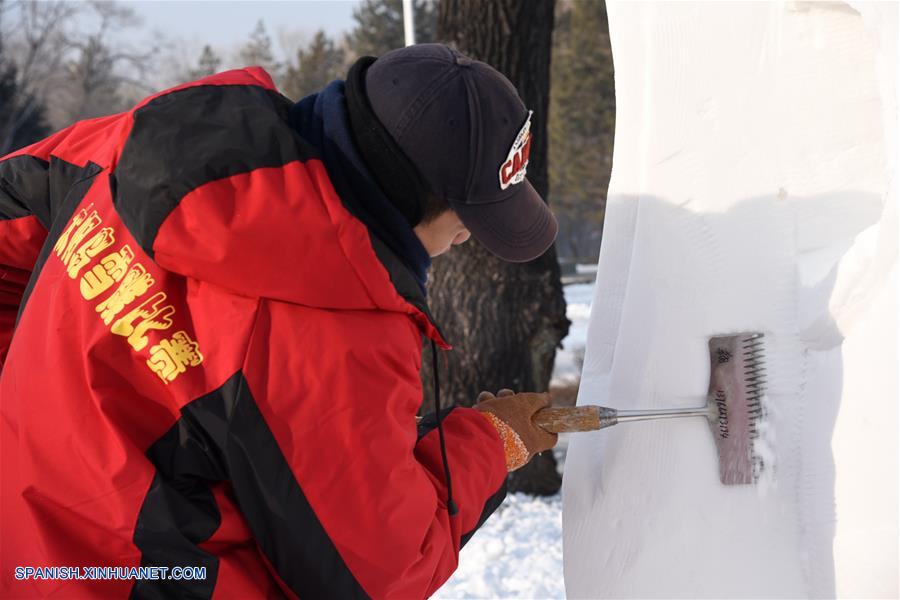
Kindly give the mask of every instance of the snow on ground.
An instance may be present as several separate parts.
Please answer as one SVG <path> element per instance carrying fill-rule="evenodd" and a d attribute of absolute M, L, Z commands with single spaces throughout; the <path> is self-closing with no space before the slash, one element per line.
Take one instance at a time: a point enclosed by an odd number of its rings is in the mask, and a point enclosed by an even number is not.
<path fill-rule="evenodd" d="M 551 385 L 560 386 L 577 382 L 580 376 L 587 334 L 587 327 L 590 315 L 590 307 L 593 294 L 593 283 L 581 283 L 565 286 L 564 291 L 567 303 L 567 317 L 572 321 L 568 335 L 563 341 L 563 348 L 558 350 Z"/>
<path fill-rule="evenodd" d="M 561 512 L 561 497 L 537 498 L 522 494 L 511 494 L 498 510 L 472 538 L 462 551 L 458 570 L 433 597 L 442 599 L 481 598 L 514 598 L 549 599 L 565 598 L 562 555 Z M 564 350 L 558 351 L 553 377 L 554 381 L 577 381 L 580 373 L 594 284 L 573 284 L 563 288 L 568 305 L 567 316 L 572 322 L 569 335 L 563 342 Z M 564 466 L 568 435 L 563 433 L 554 452 L 561 470 Z"/>
<path fill-rule="evenodd" d="M 559 495 L 547 498 L 535 498 L 522 494 L 509 495 L 498 510 L 472 538 L 461 552 L 459 570 L 433 597 L 445 599 L 480 598 L 565 598 L 562 564 L 561 523 L 561 500 Z"/>

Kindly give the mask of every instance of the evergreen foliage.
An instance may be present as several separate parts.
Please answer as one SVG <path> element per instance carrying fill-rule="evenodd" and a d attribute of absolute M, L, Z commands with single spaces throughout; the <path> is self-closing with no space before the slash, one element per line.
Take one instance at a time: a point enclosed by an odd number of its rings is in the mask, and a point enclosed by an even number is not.
<path fill-rule="evenodd" d="M 190 79 L 194 80 L 206 77 L 214 74 L 218 72 L 223 60 L 217 55 L 208 43 L 203 49 L 200 57 L 198 60 L 197 67 L 190 71 Z"/>
<path fill-rule="evenodd" d="M 354 57 L 369 56 L 379 56 L 393 49 L 405 46 L 403 19 L 402 0 L 364 0 L 352 11 L 356 26 L 346 38 L 349 53 Z M 435 0 L 414 0 L 415 43 L 432 42 L 436 40 L 437 20 L 437 6 Z"/>
<path fill-rule="evenodd" d="M 297 100 L 305 96 L 320 90 L 333 80 L 343 78 L 344 74 L 345 54 L 343 49 L 335 46 L 334 41 L 329 38 L 323 30 L 319 30 L 307 48 L 298 50 L 297 55 L 297 64 L 288 66 L 282 88 L 283 92 L 290 98 Z"/>
<path fill-rule="evenodd" d="M 238 53 L 239 67 L 259 66 L 266 70 L 273 79 L 278 80 L 282 66 L 275 58 L 272 49 L 272 41 L 266 30 L 263 20 L 259 20 L 250 35 L 249 39 L 240 49 Z"/>
<path fill-rule="evenodd" d="M 550 118 L 549 123 L 550 150 L 549 154 L 550 198 L 560 222 L 559 248 L 561 253 L 573 258 L 597 258 L 611 168 L 615 117 L 615 100 L 613 70 L 605 2 L 597 0 L 579 0 L 560 6 L 554 36 Z"/>

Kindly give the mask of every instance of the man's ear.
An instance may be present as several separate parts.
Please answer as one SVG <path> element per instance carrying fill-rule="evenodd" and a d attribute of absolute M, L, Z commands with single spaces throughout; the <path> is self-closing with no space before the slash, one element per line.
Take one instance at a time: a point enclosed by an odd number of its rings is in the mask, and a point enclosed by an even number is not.
<path fill-rule="evenodd" d="M 433 221 L 438 218 L 444 213 L 452 210 L 447 200 L 433 193 L 429 192 L 424 199 L 422 207 L 422 218 L 420 223 L 425 224 Z"/>

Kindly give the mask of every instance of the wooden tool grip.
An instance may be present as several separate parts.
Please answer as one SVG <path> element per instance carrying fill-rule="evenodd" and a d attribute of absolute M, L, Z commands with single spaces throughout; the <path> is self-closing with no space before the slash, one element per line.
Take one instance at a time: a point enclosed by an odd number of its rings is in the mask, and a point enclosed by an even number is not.
<path fill-rule="evenodd" d="M 549 432 L 554 433 L 588 431 L 600 430 L 600 406 L 583 406 L 581 407 L 550 407 L 542 409 L 533 415 L 533 422 Z"/>

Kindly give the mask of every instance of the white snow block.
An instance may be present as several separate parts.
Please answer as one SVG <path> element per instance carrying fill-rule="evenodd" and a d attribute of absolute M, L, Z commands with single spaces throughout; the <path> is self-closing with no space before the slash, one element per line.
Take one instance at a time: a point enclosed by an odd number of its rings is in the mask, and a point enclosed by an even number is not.
<path fill-rule="evenodd" d="M 608 9 L 616 76 L 617 119 L 613 171 L 578 405 L 599 404 L 620 408 L 676 407 L 702 404 L 709 383 L 708 337 L 719 333 L 765 332 L 769 383 L 760 451 L 767 463 L 757 486 L 720 485 L 715 448 L 708 426 L 702 419 L 622 424 L 606 431 L 571 435 L 563 483 L 564 570 L 567 593 L 572 598 L 898 597 L 898 593 L 897 152 L 897 3 L 787 2 L 751 3 L 610 3 Z"/>

